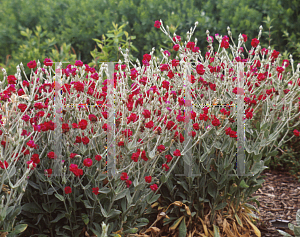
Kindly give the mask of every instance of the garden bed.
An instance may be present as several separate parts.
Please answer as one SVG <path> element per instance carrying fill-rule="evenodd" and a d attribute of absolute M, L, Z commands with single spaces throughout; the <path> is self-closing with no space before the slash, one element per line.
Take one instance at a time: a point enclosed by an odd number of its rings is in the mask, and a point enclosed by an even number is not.
<path fill-rule="evenodd" d="M 290 174 L 289 172 L 277 170 L 271 170 L 267 169 L 261 174 L 264 178 L 265 182 L 262 184 L 262 188 L 258 189 L 252 196 L 261 196 L 257 199 L 261 205 L 258 209 L 260 212 L 260 214 L 255 213 L 261 218 L 257 225 L 261 232 L 263 237 L 269 237 L 267 236 L 278 237 L 283 236 L 275 229 L 280 229 L 292 235 L 293 233 L 287 228 L 281 228 L 273 226 L 269 221 L 281 220 L 285 220 L 290 222 L 288 223 L 296 224 L 296 213 L 299 208 L 300 204 L 300 184 L 295 176 Z M 253 205 L 257 206 L 254 202 Z"/>

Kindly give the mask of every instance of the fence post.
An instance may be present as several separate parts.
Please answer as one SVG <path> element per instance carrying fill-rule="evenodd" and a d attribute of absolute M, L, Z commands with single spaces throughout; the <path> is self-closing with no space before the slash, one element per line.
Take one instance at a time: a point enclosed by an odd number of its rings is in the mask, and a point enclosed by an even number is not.
<path fill-rule="evenodd" d="M 54 106 L 55 110 L 54 114 L 55 118 L 55 122 L 56 126 L 54 130 L 54 152 L 55 156 L 53 168 L 53 172 L 52 176 L 62 176 L 62 125 L 61 121 L 62 107 L 62 102 L 61 87 L 62 83 L 61 79 L 62 75 L 62 62 L 57 62 L 53 62 L 55 65 L 55 89 Z M 68 62 L 63 62 L 64 63 L 70 63 Z"/>
<path fill-rule="evenodd" d="M 116 140 L 115 133 L 115 110 L 114 99 L 115 95 L 114 82 L 114 62 L 108 62 L 108 66 L 107 85 L 107 100 L 108 116 L 107 143 L 107 162 L 108 176 L 112 178 L 116 173 L 116 148 L 115 144 Z"/>
<path fill-rule="evenodd" d="M 185 176 L 192 177 L 192 165 L 193 161 L 192 150 L 190 149 L 192 144 L 192 140 L 190 135 L 192 123 L 191 125 L 191 110 L 192 105 L 191 92 L 191 67 L 190 62 L 187 62 L 186 65 L 184 72 L 184 77 L 185 83 L 184 87 L 185 91 L 185 126 L 184 145 L 185 149 L 183 150 L 187 150 L 184 154 L 184 172 Z"/>
<path fill-rule="evenodd" d="M 244 64 L 240 61 L 237 66 L 238 68 L 237 72 L 238 76 L 237 97 L 237 176 L 241 176 L 245 175 L 245 154 L 244 150 L 245 136 L 244 114 Z"/>

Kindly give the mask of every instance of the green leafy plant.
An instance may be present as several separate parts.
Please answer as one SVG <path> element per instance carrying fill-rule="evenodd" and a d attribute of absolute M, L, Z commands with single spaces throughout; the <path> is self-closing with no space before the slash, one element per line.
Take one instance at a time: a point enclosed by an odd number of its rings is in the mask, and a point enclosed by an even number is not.
<path fill-rule="evenodd" d="M 290 33 L 285 30 L 283 32 L 283 37 L 286 38 L 287 42 L 287 48 L 288 46 L 287 53 L 291 53 L 294 56 L 295 60 L 299 60 L 300 58 L 300 42 L 296 42 L 300 40 L 300 33 L 296 32 L 296 33 L 293 32 L 290 36 Z"/>
<path fill-rule="evenodd" d="M 8 61 L 6 65 L 2 65 L 7 71 L 8 75 L 14 75 L 15 70 L 17 65 L 21 62 L 27 63 L 32 60 L 38 60 L 42 61 L 46 58 L 46 54 L 51 47 L 55 45 L 55 38 L 50 38 L 52 39 L 47 38 L 47 30 L 42 30 L 42 26 L 36 26 L 36 30 L 34 32 L 26 28 L 20 27 L 20 34 L 25 38 L 22 45 L 19 46 L 18 50 L 13 52 L 11 56 L 12 57 L 10 61 Z M 30 74 L 30 70 L 26 67 L 26 74 L 28 75 Z"/>
<path fill-rule="evenodd" d="M 268 30 L 262 33 L 268 36 L 268 47 L 271 47 L 271 46 L 272 37 L 271 39 L 272 32 L 273 34 L 276 33 L 276 30 L 272 30 L 271 32 L 272 27 L 273 29 L 272 22 L 276 19 L 271 19 L 269 18 L 271 17 L 267 16 L 265 21 L 262 21 L 265 23 Z M 275 44 L 272 44 L 272 47 L 277 47 L 276 46 Z"/>
<path fill-rule="evenodd" d="M 0 67 L 5 68 L 8 75 L 14 75 L 17 67 L 21 61 L 26 65 L 30 61 L 34 60 L 42 62 L 46 58 L 51 58 L 55 62 L 70 62 L 70 64 L 74 63 L 77 57 L 74 50 L 70 44 L 63 43 L 60 48 L 60 50 L 57 48 L 55 38 L 48 39 L 47 36 L 48 32 L 46 30 L 42 30 L 42 26 L 36 26 L 36 30 L 33 32 L 27 28 L 20 27 L 20 31 L 21 35 L 25 38 L 22 45 L 19 46 L 18 50 L 12 53 L 11 57 L 8 56 L 7 59 L 6 64 L 0 64 Z M 25 73 L 28 78 L 30 74 L 30 69 L 27 67 L 25 67 Z M 3 85 L 7 85 L 5 80 Z M 24 79 L 24 75 L 21 75 L 23 79 Z M 72 53 L 71 48 L 73 51 Z"/>
<path fill-rule="evenodd" d="M 121 47 L 121 51 L 125 53 L 126 49 L 128 49 L 129 56 L 130 60 L 136 61 L 135 60 L 137 59 L 130 54 L 130 49 L 134 50 L 134 51 L 138 52 L 137 48 L 130 42 L 136 38 L 135 36 L 129 36 L 128 32 L 121 30 L 128 24 L 124 24 L 118 27 L 118 24 L 113 23 L 114 29 L 110 31 L 106 34 L 107 38 L 103 35 L 102 34 L 103 42 L 98 39 L 93 39 L 101 50 L 99 53 L 97 48 L 96 48 L 91 52 L 92 58 L 93 56 L 93 61 L 90 63 L 88 65 L 93 67 L 99 69 L 100 62 L 118 62 L 120 58 L 121 54 L 119 52 Z M 126 35 L 126 39 L 124 40 L 122 35 Z"/>
<path fill-rule="evenodd" d="M 294 232 L 295 237 L 300 237 L 300 209 L 299 209 L 296 214 L 296 225 L 289 223 L 288 226 L 290 230 Z M 279 233 L 286 237 L 291 237 L 293 236 L 281 230 L 277 230 Z"/>

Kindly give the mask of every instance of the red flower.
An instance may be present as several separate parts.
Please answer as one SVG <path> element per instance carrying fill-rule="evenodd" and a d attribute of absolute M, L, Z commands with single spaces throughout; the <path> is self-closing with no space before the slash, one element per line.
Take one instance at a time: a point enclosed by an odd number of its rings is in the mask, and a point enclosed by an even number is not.
<path fill-rule="evenodd" d="M 151 116 L 151 112 L 148 110 L 144 110 L 142 114 L 143 114 L 145 118 L 150 118 Z"/>
<path fill-rule="evenodd" d="M 26 162 L 28 164 L 27 168 L 31 168 L 29 166 L 31 163 L 33 165 L 31 169 L 31 170 L 35 170 L 33 169 L 36 168 L 36 164 L 31 160 Z"/>
<path fill-rule="evenodd" d="M 78 165 L 74 164 L 70 164 L 69 168 L 71 172 L 72 172 L 77 169 L 78 169 Z"/>
<path fill-rule="evenodd" d="M 86 136 L 82 138 L 82 142 L 84 145 L 88 144 L 90 140 L 88 140 L 90 139 Z"/>
<path fill-rule="evenodd" d="M 146 151 L 144 149 L 141 155 L 141 158 L 146 161 L 148 161 L 148 159 L 146 155 Z"/>
<path fill-rule="evenodd" d="M 167 159 L 167 163 L 168 163 L 172 160 L 172 156 L 170 155 L 166 155 L 165 158 Z"/>
<path fill-rule="evenodd" d="M 243 34 L 242 35 L 244 42 L 248 41 L 247 40 L 247 35 Z"/>
<path fill-rule="evenodd" d="M 22 83 L 24 87 L 29 87 L 29 82 L 28 82 L 24 80 Z"/>
<path fill-rule="evenodd" d="M 155 27 L 159 29 L 161 25 L 160 21 L 156 20 L 158 21 L 155 21 L 154 27 Z"/>
<path fill-rule="evenodd" d="M 128 189 L 132 183 L 132 181 L 131 180 L 127 180 L 126 183 Z"/>
<path fill-rule="evenodd" d="M 157 184 L 152 184 L 154 185 L 150 185 L 150 189 L 154 191 L 156 191 L 158 188 Z"/>
<path fill-rule="evenodd" d="M 173 37 L 173 41 L 177 42 L 176 41 L 176 39 L 180 42 L 181 41 L 181 37 L 177 35 L 178 36 Z"/>
<path fill-rule="evenodd" d="M 282 65 L 282 66 L 286 65 L 284 66 L 287 67 L 291 64 L 289 64 L 289 60 L 285 60 L 287 59 L 283 60 Z"/>
<path fill-rule="evenodd" d="M 77 136 L 76 135 L 75 143 L 81 143 L 81 137 Z"/>
<path fill-rule="evenodd" d="M 220 119 L 215 118 L 212 122 L 212 125 L 215 126 L 219 126 L 221 124 L 219 120 Z"/>
<path fill-rule="evenodd" d="M 75 64 L 73 65 L 78 66 L 83 66 L 83 62 L 79 60 L 76 60 Z"/>
<path fill-rule="evenodd" d="M 0 166 L 2 169 L 6 169 L 9 165 L 6 160 L 5 162 L 4 160 L 4 162 L 3 164 L 1 160 L 0 162 Z"/>
<path fill-rule="evenodd" d="M 39 102 L 37 103 L 35 103 L 34 106 L 35 109 L 43 109 L 44 107 L 43 103 Z"/>
<path fill-rule="evenodd" d="M 202 75 L 205 73 L 205 70 L 203 65 L 201 64 L 197 65 L 196 68 L 197 74 Z"/>
<path fill-rule="evenodd" d="M 96 122 L 97 121 L 97 117 L 93 114 L 90 114 L 89 116 L 89 120 L 92 122 Z"/>
<path fill-rule="evenodd" d="M 33 154 L 31 158 L 31 159 L 34 163 L 39 164 L 40 162 L 39 155 L 37 154 Z"/>
<path fill-rule="evenodd" d="M 201 109 L 203 110 L 204 114 L 208 114 L 208 109 L 210 108 L 206 107 Z"/>
<path fill-rule="evenodd" d="M 195 130 L 199 130 L 200 128 L 198 123 L 194 123 L 193 126 L 193 127 Z"/>
<path fill-rule="evenodd" d="M 83 170 L 82 169 L 78 169 L 78 166 L 75 164 L 71 164 L 69 168 L 71 172 L 73 172 L 75 176 L 80 177 L 78 176 L 83 175 Z"/>
<path fill-rule="evenodd" d="M 105 111 L 103 112 L 101 112 L 101 113 L 106 120 L 108 116 L 108 113 Z"/>
<path fill-rule="evenodd" d="M 69 129 L 70 129 L 68 124 L 67 123 L 63 123 L 65 124 L 62 124 L 62 129 L 64 134 L 65 133 L 69 131 Z M 41 110 L 41 112 L 42 112 L 42 111 Z"/>
<path fill-rule="evenodd" d="M 149 54 L 144 54 L 143 56 L 143 60 L 147 60 L 149 62 L 151 59 L 151 55 Z"/>
<path fill-rule="evenodd" d="M 45 112 L 43 111 L 39 111 L 36 115 L 39 117 L 43 117 L 45 114 Z"/>
<path fill-rule="evenodd" d="M 248 119 L 252 119 L 253 115 L 252 112 L 247 112 L 246 117 Z"/>
<path fill-rule="evenodd" d="M 47 58 L 45 58 L 44 62 L 43 62 L 45 66 L 52 66 L 53 65 L 53 61 L 51 59 Z"/>
<path fill-rule="evenodd" d="M 72 190 L 70 186 L 66 186 L 64 190 L 65 192 L 65 194 L 69 194 L 72 193 Z"/>
<path fill-rule="evenodd" d="M 26 110 L 27 106 L 26 104 L 19 104 L 18 107 L 21 111 L 22 112 L 24 112 Z"/>
<path fill-rule="evenodd" d="M 183 137 L 182 133 L 180 133 L 180 142 L 183 143 L 184 141 L 184 135 Z"/>
<path fill-rule="evenodd" d="M 81 169 L 75 169 L 77 170 L 73 170 L 75 171 L 73 172 L 75 176 L 79 177 L 79 176 L 83 175 L 83 170 Z"/>
<path fill-rule="evenodd" d="M 176 149 L 173 154 L 175 156 L 181 156 L 181 153 L 179 149 Z"/>
<path fill-rule="evenodd" d="M 56 154 L 52 151 L 47 154 L 47 155 L 49 159 L 55 159 L 56 158 Z"/>
<path fill-rule="evenodd" d="M 145 180 L 147 183 L 151 183 L 152 179 L 152 177 L 151 176 L 147 176 L 146 175 Z"/>
<path fill-rule="evenodd" d="M 100 161 L 101 161 L 102 157 L 101 155 L 96 155 L 95 158 L 95 160 Z"/>
<path fill-rule="evenodd" d="M 25 94 L 24 90 L 23 89 L 19 89 L 18 91 L 18 95 L 21 96 Z"/>
<path fill-rule="evenodd" d="M 71 160 L 72 159 L 78 154 L 74 153 L 71 153 L 70 156 Z"/>
<path fill-rule="evenodd" d="M 166 164 L 162 164 L 162 170 L 164 167 L 167 172 L 169 170 L 169 166 Z"/>
<path fill-rule="evenodd" d="M 104 131 L 111 130 L 110 126 L 106 123 L 104 123 L 102 127 L 102 128 Z"/>
<path fill-rule="evenodd" d="M 56 126 L 55 122 L 54 124 L 53 121 L 50 120 L 47 124 L 48 129 L 54 131 L 54 130 Z"/>
<path fill-rule="evenodd" d="M 163 145 L 159 145 L 157 148 L 157 149 L 159 152 L 163 152 L 165 150 L 165 146 Z"/>
<path fill-rule="evenodd" d="M 252 38 L 251 46 L 255 48 L 256 47 L 257 47 L 260 41 L 258 39 L 254 38 L 253 40 Z"/>
<path fill-rule="evenodd" d="M 124 180 L 128 180 L 128 174 L 125 172 L 123 172 L 120 177 L 120 179 L 124 181 Z"/>
<path fill-rule="evenodd" d="M 92 166 L 93 162 L 92 159 L 88 158 L 86 158 L 85 160 L 84 158 L 83 165 L 87 167 L 88 167 Z"/>
<path fill-rule="evenodd" d="M 299 131 L 295 129 L 293 132 L 295 136 L 299 137 L 300 132 Z"/>
<path fill-rule="evenodd" d="M 228 41 L 223 39 L 221 43 L 221 46 L 219 47 L 224 48 L 226 49 L 229 48 L 229 42 Z"/>
<path fill-rule="evenodd" d="M 154 124 L 152 120 L 147 123 L 145 125 L 146 128 L 150 128 L 151 129 L 154 125 Z"/>
<path fill-rule="evenodd" d="M 131 159 L 135 162 L 137 162 L 140 155 L 140 149 L 138 149 L 138 151 L 132 154 Z"/>
<path fill-rule="evenodd" d="M 52 169 L 45 169 L 45 175 L 49 177 L 50 177 L 52 173 Z M 46 172 L 47 170 L 47 174 Z"/>
<path fill-rule="evenodd" d="M 178 51 L 180 47 L 177 43 L 176 45 L 173 46 L 173 49 L 176 51 Z"/>
<path fill-rule="evenodd" d="M 9 75 L 7 79 L 9 85 L 10 84 L 17 84 L 17 78 L 13 75 Z"/>
<path fill-rule="evenodd" d="M 170 129 L 176 124 L 172 121 L 168 121 L 167 126 L 166 126 L 168 130 L 172 130 Z"/>
<path fill-rule="evenodd" d="M 31 148 L 37 147 L 36 146 L 36 145 L 33 140 L 29 140 L 26 144 Z"/>
<path fill-rule="evenodd" d="M 167 75 L 171 80 L 174 76 L 174 73 L 170 70 Z"/>
<path fill-rule="evenodd" d="M 24 151 L 24 155 L 26 155 L 30 154 L 29 150 L 24 148 L 23 146 L 22 150 L 22 154 Z"/>
<path fill-rule="evenodd" d="M 78 124 L 74 123 L 72 123 L 72 128 L 74 129 L 78 128 Z"/>
<path fill-rule="evenodd" d="M 86 129 L 88 123 L 87 122 L 85 119 L 83 119 L 81 120 L 80 121 L 78 124 L 80 129 L 81 127 L 81 131 L 82 130 Z"/>
<path fill-rule="evenodd" d="M 193 49 L 195 47 L 195 43 L 193 42 L 188 42 L 186 46 L 186 48 Z"/>
<path fill-rule="evenodd" d="M 31 61 L 27 64 L 28 68 L 32 69 L 36 67 L 37 65 L 35 60 Z"/>
<path fill-rule="evenodd" d="M 179 60 L 173 59 L 172 62 L 172 67 L 175 67 L 179 65 Z"/>
<path fill-rule="evenodd" d="M 284 70 L 284 68 L 282 67 L 277 67 L 276 70 L 278 73 L 282 73 Z"/>
<path fill-rule="evenodd" d="M 237 132 L 233 131 L 234 130 L 231 130 L 229 135 L 231 136 L 229 137 L 236 138 L 237 136 Z"/>
<path fill-rule="evenodd" d="M 124 142 L 122 141 L 121 140 L 118 144 L 118 146 L 124 146 Z"/>
<path fill-rule="evenodd" d="M 272 58 L 274 59 L 278 58 L 278 57 L 280 53 L 279 51 L 273 50 L 273 51 L 271 55 Z"/>
<path fill-rule="evenodd" d="M 76 82 L 74 83 L 74 87 L 77 91 L 81 92 L 79 91 L 83 92 L 84 90 L 84 84 L 80 82 Z"/>
<path fill-rule="evenodd" d="M 99 193 L 99 187 L 92 188 L 93 191 L 92 192 L 96 195 L 100 194 Z"/>

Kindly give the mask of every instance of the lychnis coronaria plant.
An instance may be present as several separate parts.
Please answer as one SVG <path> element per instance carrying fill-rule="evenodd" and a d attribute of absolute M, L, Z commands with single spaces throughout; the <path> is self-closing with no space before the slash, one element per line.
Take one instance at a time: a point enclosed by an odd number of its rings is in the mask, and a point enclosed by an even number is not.
<path fill-rule="evenodd" d="M 162 211 L 166 211 L 171 203 L 178 201 L 188 204 L 195 221 L 190 223 L 189 230 L 193 229 L 192 223 L 196 223 L 199 217 L 204 220 L 204 216 L 210 215 L 210 223 L 208 227 L 213 227 L 219 210 L 231 211 L 231 205 L 235 206 L 233 216 L 243 207 L 249 213 L 256 209 L 247 202 L 253 201 L 257 202 L 255 198 L 249 198 L 260 186 L 263 181 L 259 176 L 266 167 L 265 162 L 278 153 L 276 149 L 286 142 L 285 138 L 289 130 L 292 130 L 295 136 L 299 136 L 299 122 L 289 127 L 289 121 L 299 117 L 300 105 L 299 89 L 300 83 L 299 73 L 300 63 L 295 72 L 292 58 L 281 61 L 280 53 L 273 49 L 261 49 L 260 42 L 262 27 L 260 27 L 258 37 L 251 40 L 251 50 L 247 50 L 246 43 L 248 39 L 246 35 L 240 35 L 237 44 L 233 41 L 231 32 L 228 26 L 228 35 L 222 36 L 216 34 L 213 38 L 207 30 L 208 49 L 204 57 L 197 46 L 197 38 L 194 42 L 190 40 L 197 24 L 188 32 L 185 43 L 181 43 L 181 37 L 174 34 L 173 38 L 169 35 L 169 31 L 164 29 L 160 21 L 156 21 L 154 26 L 161 29 L 174 43 L 173 49 L 179 52 L 179 58 L 171 60 L 166 52 L 162 49 L 163 59 L 160 65 L 162 92 L 158 100 L 163 101 L 162 107 L 167 104 L 167 109 L 170 109 L 173 101 L 175 110 L 166 114 L 165 118 L 174 121 L 175 133 L 173 138 L 176 142 L 165 155 L 168 161 L 172 160 L 172 152 L 179 150 L 183 156 L 170 175 L 162 176 L 161 181 L 166 183 L 160 188 L 162 197 L 165 197 Z M 238 175 L 235 169 L 238 140 L 244 140 L 245 136 L 243 147 L 245 167 L 243 175 Z M 255 124 L 251 121 L 257 110 L 262 107 L 262 116 L 260 122 Z M 176 226 L 186 218 L 190 218 L 191 214 L 182 215 L 178 208 Z M 185 176 L 183 167 L 191 163 L 193 176 L 189 177 Z M 187 103 L 187 93 L 182 92 L 183 88 L 187 89 L 190 81 L 191 102 Z M 181 132 L 176 129 L 184 127 L 186 122 L 190 122 L 190 130 Z M 190 67 L 191 74 L 187 75 L 189 83 L 185 79 L 183 71 Z M 241 220 L 248 222 L 253 218 L 248 214 L 244 217 L 240 216 Z M 279 135 L 284 131 L 285 135 L 278 144 Z M 242 100 L 245 103 L 241 107 L 238 100 Z M 193 144 L 185 143 L 186 139 L 191 140 Z M 184 113 L 191 106 L 190 114 Z M 227 220 L 232 228 L 230 215 Z M 288 72 L 288 67 L 292 67 L 292 74 Z M 165 222 L 171 223 L 176 217 Z M 217 50 L 213 47 L 215 39 Z M 182 110 L 176 114 L 178 108 Z M 258 231 L 253 227 L 254 232 Z"/>

